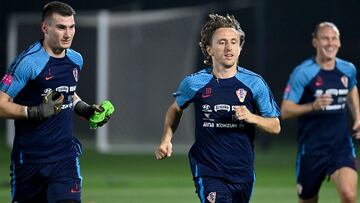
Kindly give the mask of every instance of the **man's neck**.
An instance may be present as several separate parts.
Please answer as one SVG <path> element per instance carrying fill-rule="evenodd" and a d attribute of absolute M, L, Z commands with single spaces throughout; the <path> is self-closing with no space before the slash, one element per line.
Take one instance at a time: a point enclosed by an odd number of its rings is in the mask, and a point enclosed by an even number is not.
<path fill-rule="evenodd" d="M 217 66 L 213 66 L 212 73 L 215 77 L 219 79 L 223 79 L 230 78 L 235 76 L 237 72 L 237 66 L 229 67 L 229 68 L 221 66 L 222 67 Z"/>
<path fill-rule="evenodd" d="M 335 58 L 333 59 L 329 59 L 321 58 L 317 57 L 316 60 L 316 61 L 322 69 L 327 70 L 333 70 L 335 67 L 336 62 Z"/>
<path fill-rule="evenodd" d="M 51 56 L 55 58 L 63 58 L 65 55 L 65 49 L 53 48 L 49 46 L 44 42 L 43 45 L 43 47 L 47 53 Z"/>

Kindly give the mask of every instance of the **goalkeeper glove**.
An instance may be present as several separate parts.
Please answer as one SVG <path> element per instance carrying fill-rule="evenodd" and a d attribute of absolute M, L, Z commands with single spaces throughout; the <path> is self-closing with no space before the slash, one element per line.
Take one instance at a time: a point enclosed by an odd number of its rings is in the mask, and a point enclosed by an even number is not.
<path fill-rule="evenodd" d="M 106 101 L 102 102 L 100 106 L 95 104 L 91 105 L 89 105 L 85 102 L 80 100 L 75 105 L 74 110 L 77 114 L 86 119 L 89 120 L 91 129 L 95 129 L 98 127 L 100 127 L 106 123 L 110 118 L 112 114 L 115 110 L 113 105 L 112 105 L 110 101 Z"/>
<path fill-rule="evenodd" d="M 27 107 L 27 115 L 28 119 L 33 120 L 41 120 L 49 117 L 60 112 L 61 111 L 61 107 L 64 101 L 64 96 L 63 94 L 56 91 L 51 90 L 46 93 L 46 95 L 42 97 L 42 102 L 40 105 Z"/>
<path fill-rule="evenodd" d="M 110 118 L 115 110 L 115 109 L 111 102 L 107 100 L 101 103 L 100 108 L 103 111 L 95 111 L 93 115 L 90 118 L 90 127 L 91 129 L 95 129 L 98 127 L 100 127 L 106 123 Z"/>

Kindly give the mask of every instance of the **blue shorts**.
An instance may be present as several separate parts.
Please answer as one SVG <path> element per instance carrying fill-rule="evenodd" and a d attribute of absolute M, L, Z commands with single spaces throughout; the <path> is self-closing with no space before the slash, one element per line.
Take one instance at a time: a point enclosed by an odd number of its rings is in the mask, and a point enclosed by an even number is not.
<path fill-rule="evenodd" d="M 81 192 L 82 178 L 80 174 L 80 166 L 78 158 L 71 158 L 73 159 L 64 160 L 52 163 L 45 163 L 35 164 L 25 163 L 16 165 L 12 162 L 11 167 L 11 176 L 12 198 L 12 202 L 25 203 L 55 203 L 61 200 L 73 200 L 81 202 Z"/>
<path fill-rule="evenodd" d="M 348 167 L 357 170 L 357 162 L 354 153 L 349 149 L 342 149 L 342 151 L 337 151 L 330 155 L 299 155 L 296 163 L 297 167 L 297 190 L 299 198 L 306 200 L 315 197 L 318 193 L 320 189 L 322 183 L 328 175 L 329 177 L 337 170 L 343 167 Z"/>
<path fill-rule="evenodd" d="M 196 188 L 196 192 L 200 199 L 201 203 L 215 203 L 213 202 L 220 203 L 248 203 L 251 197 L 253 186 L 253 182 L 243 183 L 235 183 L 229 182 L 223 179 L 214 177 L 197 177 L 193 179 Z"/>

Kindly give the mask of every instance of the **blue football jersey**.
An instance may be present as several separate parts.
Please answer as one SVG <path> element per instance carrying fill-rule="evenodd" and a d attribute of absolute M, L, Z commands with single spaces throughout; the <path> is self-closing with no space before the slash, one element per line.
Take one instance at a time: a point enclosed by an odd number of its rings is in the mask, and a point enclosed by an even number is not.
<path fill-rule="evenodd" d="M 298 136 L 299 146 L 302 154 L 326 155 L 331 152 L 335 152 L 337 147 L 346 144 L 350 147 L 352 146 L 351 134 L 348 128 L 347 113 L 347 94 L 357 85 L 356 76 L 356 68 L 352 63 L 336 58 L 336 67 L 332 70 L 323 70 L 316 62 L 314 58 L 309 58 L 296 67 L 291 75 L 284 93 L 283 99 L 291 101 L 298 104 L 306 104 L 314 101 L 316 97 L 325 93 L 329 94 L 333 97 L 333 102 L 323 110 L 312 112 L 299 117 Z"/>
<path fill-rule="evenodd" d="M 79 77 L 79 73 L 83 64 L 82 56 L 78 53 L 71 49 L 66 49 L 66 56 L 62 58 L 56 58 L 49 56 L 42 46 L 40 41 L 30 46 L 19 55 L 10 66 L 6 74 L 0 83 L 0 90 L 6 93 L 13 98 L 14 103 L 29 106 L 38 106 L 42 101 L 42 97 L 50 89 L 60 92 L 64 95 L 64 102 L 61 113 L 40 121 L 26 120 L 15 120 L 15 135 L 12 156 L 13 161 L 17 163 L 30 162 L 30 163 L 51 162 L 77 156 L 81 151 L 80 143 L 73 135 L 72 105 L 73 97 Z"/>
<path fill-rule="evenodd" d="M 248 182 L 254 180 L 254 145 L 255 127 L 242 121 L 237 120 L 234 113 L 234 107 L 244 105 L 253 113 L 256 113 L 264 117 L 278 117 L 280 114 L 279 109 L 268 86 L 260 76 L 246 69 L 239 67 L 236 76 L 225 79 L 217 79 L 211 73 L 212 68 L 210 67 L 186 77 L 180 84 L 178 91 L 174 94 L 178 106 L 183 109 L 193 102 L 195 107 L 196 128 L 195 129 L 195 141 L 189 152 L 190 163 L 193 175 L 195 177 L 207 176 L 224 178 L 232 182 Z"/>

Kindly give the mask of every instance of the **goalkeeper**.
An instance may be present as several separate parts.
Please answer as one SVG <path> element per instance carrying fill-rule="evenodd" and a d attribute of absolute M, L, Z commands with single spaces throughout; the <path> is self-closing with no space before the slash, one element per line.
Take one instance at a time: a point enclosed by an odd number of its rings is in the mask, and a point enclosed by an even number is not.
<path fill-rule="evenodd" d="M 11 186 L 12 202 L 26 202 L 81 203 L 82 183 L 82 178 L 80 174 L 80 161 L 79 157 L 82 152 L 81 143 L 73 134 L 73 116 L 74 112 L 88 120 L 90 128 L 97 128 L 105 124 L 114 112 L 114 108 L 108 100 L 98 105 L 89 105 L 81 99 L 75 92 L 79 78 L 79 74 L 83 66 L 83 60 L 81 54 L 70 48 L 75 32 L 75 22 L 74 18 L 75 12 L 70 5 L 57 1 L 46 4 L 43 10 L 41 28 L 43 35 L 42 39 L 30 46 L 18 56 L 10 66 L 0 83 L 0 117 L 15 120 L 15 134 L 11 156 Z"/>

